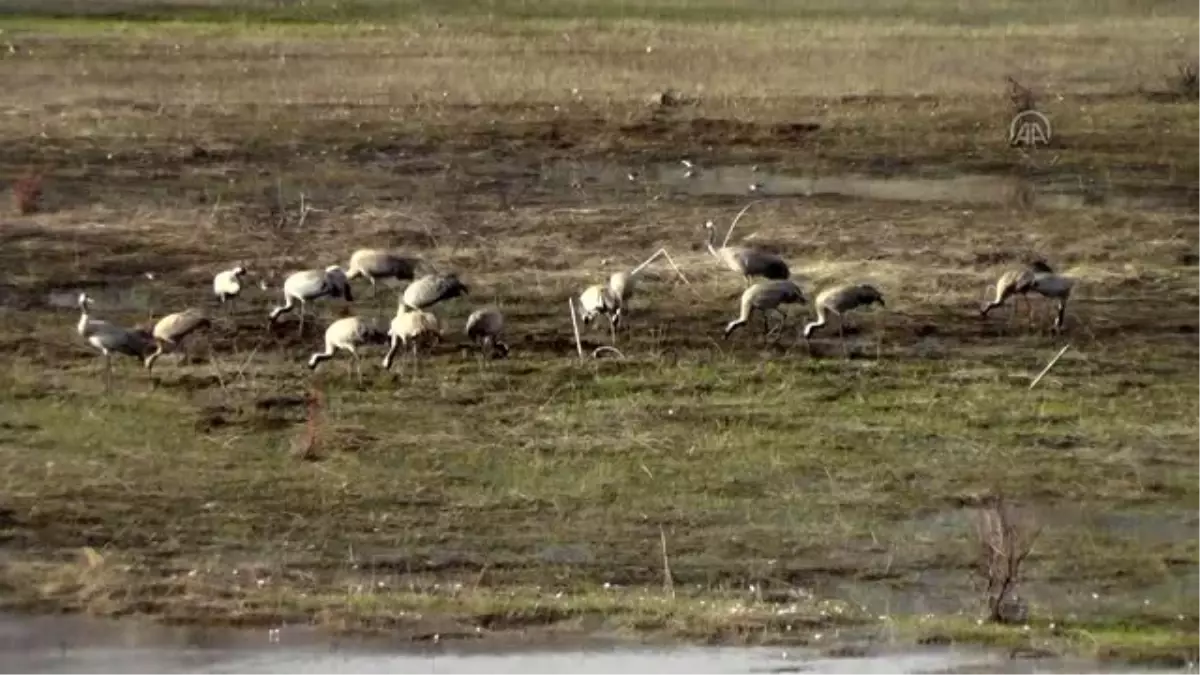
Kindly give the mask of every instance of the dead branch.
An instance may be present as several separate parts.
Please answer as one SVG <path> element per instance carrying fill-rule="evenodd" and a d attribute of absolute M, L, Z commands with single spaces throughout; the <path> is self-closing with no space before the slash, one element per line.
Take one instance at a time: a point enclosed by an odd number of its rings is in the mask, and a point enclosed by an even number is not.
<path fill-rule="evenodd" d="M 978 516 L 977 527 L 979 550 L 978 573 L 985 583 L 985 597 L 988 621 L 1000 623 L 1013 623 L 1023 621 L 1027 612 L 1025 605 L 1018 597 L 1016 591 L 1021 579 L 1021 569 L 1041 531 L 1030 519 L 1020 519 L 1001 494 L 988 499 Z"/>

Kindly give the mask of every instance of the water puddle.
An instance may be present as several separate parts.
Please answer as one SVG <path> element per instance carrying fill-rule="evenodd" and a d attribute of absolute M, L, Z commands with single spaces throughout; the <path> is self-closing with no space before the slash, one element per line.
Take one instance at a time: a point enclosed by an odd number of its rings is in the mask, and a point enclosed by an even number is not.
<path fill-rule="evenodd" d="M 565 672 L 758 673 L 821 672 L 832 673 L 1008 672 L 1094 671 L 1098 664 L 1048 660 L 1013 660 L 1002 654 L 978 650 L 943 647 L 871 653 L 859 656 L 829 657 L 816 650 L 753 647 L 684 647 L 658 648 L 618 645 L 524 647 L 501 649 L 443 643 L 420 648 L 388 642 L 384 637 L 341 642 L 308 627 L 267 630 L 172 627 L 130 619 L 116 621 L 74 616 L 30 616 L 0 615 L 0 655 L 6 672 L 238 672 L 245 673 L 298 672 L 561 673 Z"/>
<path fill-rule="evenodd" d="M 754 166 L 737 165 L 697 170 L 675 165 L 659 165 L 650 172 L 651 177 L 672 188 L 692 195 L 733 195 L 758 194 L 764 196 L 836 196 L 881 201 L 933 202 L 958 205 L 993 204 L 1060 209 L 1087 207 L 1104 207 L 1133 210 L 1196 209 L 1197 191 L 1184 188 L 1141 190 L 1080 179 L 1069 181 L 1038 182 L 1017 176 L 995 175 L 961 175 L 946 177 L 898 177 L 886 178 L 858 175 L 812 176 L 808 177 L 766 172 Z"/>
<path fill-rule="evenodd" d="M 78 299 L 81 292 L 85 292 L 94 300 L 92 312 L 98 316 L 116 312 L 131 311 L 150 312 L 154 307 L 154 297 L 148 288 L 107 286 L 100 288 L 56 290 L 48 293 L 45 298 L 46 304 L 53 308 L 78 310 Z"/>
<path fill-rule="evenodd" d="M 865 200 L 938 203 L 958 205 L 1003 205 L 1060 209 L 1102 207 L 1132 210 L 1197 210 L 1198 188 L 1176 185 L 1150 187 L 1119 184 L 1082 177 L 1041 181 L 1010 175 L 967 174 L 944 177 L 883 177 L 849 174 L 825 176 L 792 175 L 756 165 L 692 166 L 682 162 L 651 165 L 641 172 L 617 165 L 566 163 L 547 166 L 543 171 L 543 180 L 568 183 L 575 186 L 659 185 L 690 196 L 838 196 Z"/>

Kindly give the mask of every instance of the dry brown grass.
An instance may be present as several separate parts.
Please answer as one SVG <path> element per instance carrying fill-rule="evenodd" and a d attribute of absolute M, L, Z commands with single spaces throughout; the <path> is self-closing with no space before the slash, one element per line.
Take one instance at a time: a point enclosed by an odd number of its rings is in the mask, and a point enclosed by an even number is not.
<path fill-rule="evenodd" d="M 39 211 L 41 207 L 42 189 L 42 177 L 38 175 L 26 175 L 16 181 L 11 188 L 13 201 L 15 209 L 20 215 L 30 215 Z"/>
<path fill-rule="evenodd" d="M 877 616 L 879 592 L 932 593 L 915 579 L 929 572 L 968 597 L 970 557 L 958 550 L 970 528 L 904 530 L 930 512 L 956 514 L 963 493 L 992 485 L 1049 513 L 1071 503 L 1090 513 L 1138 511 L 1153 524 L 1195 511 L 1196 104 L 1147 98 L 1137 83 L 1178 59 L 1162 37 L 1194 41 L 1195 19 L 1088 16 L 1067 25 L 951 26 L 934 21 L 657 23 L 642 21 L 431 22 L 325 27 L 15 23 L 4 28 L 18 55 L 0 61 L 9 96 L 0 127 L 7 176 L 38 160 L 54 180 L 56 209 L 4 224 L 6 370 L 0 378 L 0 462 L 16 555 L 36 559 L 95 545 L 108 560 L 143 560 L 111 585 L 133 590 L 111 603 L 70 604 L 71 586 L 43 594 L 56 606 L 153 607 L 208 620 L 232 611 L 335 620 L 360 629 L 397 612 L 434 605 L 475 620 L 501 612 L 557 621 L 593 612 L 621 614 L 626 626 L 715 637 L 782 629 L 767 601 L 754 600 L 753 622 L 700 604 L 762 582 L 834 596 L 851 583 Z M 365 366 L 367 387 L 351 387 L 339 363 L 311 375 L 302 366 L 320 333 L 264 332 L 265 313 L 287 271 L 342 261 L 358 246 L 398 247 L 464 276 L 473 293 L 440 309 L 455 337 L 470 308 L 495 303 L 506 313 L 513 357 L 483 366 L 453 337 L 404 382 Z M 855 316 L 848 361 L 832 341 L 765 343 L 751 332 L 719 341 L 742 287 L 702 249 L 704 220 L 727 221 L 748 199 L 740 182 L 703 194 L 673 180 L 683 156 L 713 168 L 751 162 L 788 184 L 849 185 L 853 196 L 789 194 L 769 198 L 743 218 L 735 240 L 768 241 L 787 258 L 807 290 L 850 279 L 877 283 L 889 309 Z M 1070 613 L 1160 627 L 1187 608 L 1183 592 L 1145 609 L 1141 598 L 1195 565 L 1195 542 L 1173 537 L 1148 544 L 1084 517 L 1046 529 L 1026 587 L 1044 617 Z M 224 381 L 204 365 L 167 369 L 157 390 L 127 371 L 128 396 L 102 400 L 89 354 L 70 330 L 75 310 L 50 307 L 49 298 L 93 287 L 105 318 L 132 325 L 148 314 L 206 301 L 211 275 L 237 259 L 276 284 L 266 295 L 253 287 L 212 338 Z M 1020 318 L 977 319 L 978 299 L 1003 267 L 1037 254 L 1081 280 L 1067 319 L 1074 348 L 1032 393 L 1027 383 L 1059 346 L 1044 312 L 1032 328 Z M 565 299 L 665 245 L 693 284 L 680 284 L 665 266 L 640 288 L 619 346 L 629 359 L 575 362 Z M 1042 90 L 1061 145 L 1025 155 L 1008 147 L 1003 74 Z M 248 556 L 288 579 L 271 593 L 239 590 L 230 570 Z M 387 292 L 382 306 L 317 302 L 318 326 L 344 311 L 386 315 L 395 299 Z M 698 103 L 656 111 L 645 98 L 670 87 Z M 679 604 L 659 605 L 665 538 Z M 1079 606 L 1071 599 L 1096 585 L 1117 586 L 1111 604 Z M 376 584 L 378 574 L 403 593 L 347 594 L 344 587 Z M 321 415 L 305 414 L 303 393 L 318 385 L 326 393 Z M 478 595 L 446 598 L 432 584 L 477 584 Z M 298 437 L 324 461 L 300 463 L 288 454 Z M 607 340 L 606 330 L 584 335 L 588 350 Z M 921 180 L 987 171 L 940 185 Z M 199 568 L 208 582 L 173 581 Z M 614 600 L 605 582 L 632 589 Z"/>

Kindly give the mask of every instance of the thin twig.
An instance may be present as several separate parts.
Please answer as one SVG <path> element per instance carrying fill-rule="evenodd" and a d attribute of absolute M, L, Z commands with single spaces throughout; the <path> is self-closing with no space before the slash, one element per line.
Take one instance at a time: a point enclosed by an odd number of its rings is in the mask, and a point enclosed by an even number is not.
<path fill-rule="evenodd" d="M 244 379 L 244 373 L 250 362 L 261 346 L 263 341 L 260 339 L 237 370 L 235 376 L 240 379 Z"/>
<path fill-rule="evenodd" d="M 759 203 L 764 200 L 754 200 L 745 206 L 735 217 L 726 233 L 722 246 L 723 249 L 727 245 L 738 222 L 748 209 L 755 204 Z"/>
<path fill-rule="evenodd" d="M 598 358 L 600 353 L 605 353 L 610 351 L 618 355 L 621 360 L 626 358 L 622 352 L 616 348 L 611 346 L 599 346 L 592 353 L 592 358 Z"/>
<path fill-rule="evenodd" d="M 690 281 L 686 277 L 682 272 L 680 268 L 676 265 L 671 257 L 664 247 L 662 252 L 667 259 L 669 263 L 686 285 L 691 285 Z"/>
<path fill-rule="evenodd" d="M 664 528 L 660 525 L 660 538 L 661 552 L 663 563 L 664 585 L 664 589 L 670 596 L 674 600 L 675 594 L 673 579 L 670 568 L 666 537 Z"/>
<path fill-rule="evenodd" d="M 1043 369 L 1031 383 L 1029 389 L 1032 390 L 1059 360 L 1070 347 L 1071 345 L 1067 343 Z"/>
<path fill-rule="evenodd" d="M 642 263 L 637 266 L 630 271 L 630 276 L 637 275 L 642 270 L 658 258 L 666 253 L 666 248 L 661 248 Z"/>
<path fill-rule="evenodd" d="M 678 266 L 673 260 L 666 248 L 661 248 L 652 255 L 652 256 L 629 272 L 631 276 L 637 275 L 646 267 L 660 257 L 665 257 L 674 270 L 685 284 L 690 285 L 690 282 Z"/>
<path fill-rule="evenodd" d="M 578 355 L 581 360 L 583 357 L 583 352 L 577 316 L 574 304 L 573 298 L 569 298 L 569 303 L 570 313 Z"/>
<path fill-rule="evenodd" d="M 230 393 L 227 387 L 215 353 L 210 342 L 209 347 L 210 364 L 216 375 L 219 385 L 227 397 L 231 394 Z"/>

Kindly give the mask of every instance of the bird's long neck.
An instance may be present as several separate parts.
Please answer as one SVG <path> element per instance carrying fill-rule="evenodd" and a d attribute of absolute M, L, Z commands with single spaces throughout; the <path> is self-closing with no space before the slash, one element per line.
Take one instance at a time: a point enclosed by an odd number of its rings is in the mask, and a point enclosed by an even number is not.
<path fill-rule="evenodd" d="M 87 305 L 81 303 L 80 308 L 81 314 L 77 326 L 77 330 L 81 335 L 85 333 L 90 320 L 90 314 Z"/>

